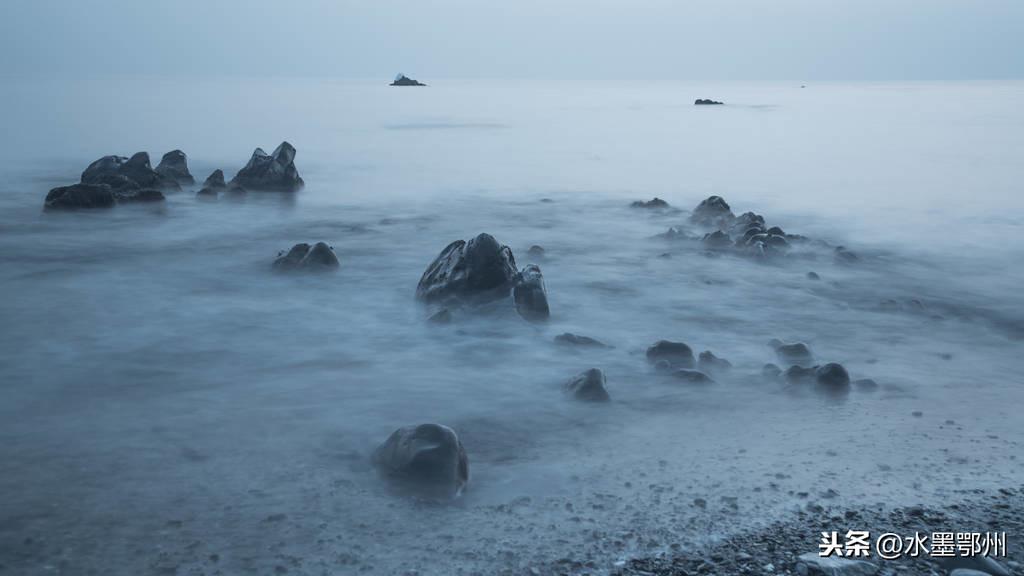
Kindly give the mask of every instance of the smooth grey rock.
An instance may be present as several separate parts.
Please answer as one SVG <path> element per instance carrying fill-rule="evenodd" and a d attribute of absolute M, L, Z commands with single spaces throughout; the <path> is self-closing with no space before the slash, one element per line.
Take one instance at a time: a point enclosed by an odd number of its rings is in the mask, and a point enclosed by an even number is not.
<path fill-rule="evenodd" d="M 804 367 L 797 365 L 793 365 L 783 372 L 783 376 L 786 381 L 791 384 L 801 384 L 807 382 L 812 381 L 815 376 L 816 368 Z"/>
<path fill-rule="evenodd" d="M 606 377 L 602 370 L 596 368 L 592 368 L 584 372 L 567 381 L 563 386 L 565 392 L 578 400 L 590 402 L 608 402 L 610 399 L 606 386 Z"/>
<path fill-rule="evenodd" d="M 704 351 L 699 354 L 697 364 L 697 368 L 702 371 L 707 373 L 724 372 L 732 368 L 732 364 L 727 360 L 716 356 L 710 351 Z"/>
<path fill-rule="evenodd" d="M 103 208 L 109 208 L 115 205 L 114 195 L 110 187 L 106 185 L 76 184 L 69 186 L 54 188 L 46 196 L 44 204 L 44 210 L 69 210 Z"/>
<path fill-rule="evenodd" d="M 518 312 L 525 319 L 531 322 L 541 322 L 547 320 L 550 315 L 546 289 L 540 268 L 533 263 L 523 268 L 516 280 L 513 290 L 513 297 Z"/>
<path fill-rule="evenodd" d="M 713 379 L 702 371 L 687 369 L 678 369 L 671 372 L 671 375 L 675 378 L 689 383 L 700 384 L 705 384 L 714 383 Z"/>
<path fill-rule="evenodd" d="M 429 423 L 400 428 L 391 434 L 386 441 L 375 450 L 372 461 L 380 475 L 402 487 L 430 496 L 451 497 L 458 496 L 469 482 L 469 467 L 466 452 L 456 433 L 450 428 L 437 424 Z"/>
<path fill-rule="evenodd" d="M 806 344 L 799 342 L 788 344 L 774 338 L 769 344 L 774 350 L 780 361 L 784 364 L 803 366 L 807 367 L 813 364 L 814 358 L 812 352 Z"/>
<path fill-rule="evenodd" d="M 655 364 L 662 360 L 666 361 L 672 368 L 693 368 L 695 365 L 695 359 L 691 348 L 684 343 L 661 340 L 656 343 L 647 349 L 646 354 L 648 361 Z"/>
<path fill-rule="evenodd" d="M 306 243 L 295 244 L 287 253 L 279 254 L 273 265 L 274 269 L 280 271 L 328 271 L 338 269 L 340 264 L 332 248 L 323 242 L 319 242 L 312 246 Z"/>
<path fill-rule="evenodd" d="M 545 249 L 538 245 L 532 245 L 528 250 L 527 254 L 531 257 L 537 259 L 542 259 L 545 255 Z"/>
<path fill-rule="evenodd" d="M 611 347 L 595 339 L 586 336 L 578 335 L 571 333 L 563 333 L 554 338 L 555 343 L 582 347 L 599 348 L 609 348 Z"/>
<path fill-rule="evenodd" d="M 844 367 L 837 363 L 829 363 L 815 368 L 815 379 L 818 389 L 824 392 L 832 394 L 844 394 L 849 392 L 850 388 L 850 379 L 848 373 Z"/>
<path fill-rule="evenodd" d="M 807 278 L 811 280 L 820 280 L 820 276 L 815 272 L 811 271 L 806 274 Z"/>
<path fill-rule="evenodd" d="M 769 379 L 778 379 L 782 374 L 782 369 L 778 366 L 772 363 L 766 363 L 762 368 L 762 376 Z"/>
<path fill-rule="evenodd" d="M 797 573 L 812 576 L 872 576 L 878 572 L 878 566 L 868 561 L 834 557 L 820 557 L 817 552 L 801 554 L 798 558 Z"/>
<path fill-rule="evenodd" d="M 247 190 L 262 191 L 275 191 L 294 192 L 304 187 L 304 182 L 299 175 L 294 163 L 296 150 L 289 142 L 282 142 L 269 156 L 261 148 L 257 148 L 246 165 L 236 174 L 231 183 L 239 186 Z"/>
<path fill-rule="evenodd" d="M 188 169 L 186 154 L 180 150 L 174 150 L 164 154 L 158 166 L 153 170 L 164 177 L 176 181 L 180 184 L 191 185 L 196 182 Z"/>
<path fill-rule="evenodd" d="M 488 234 L 481 234 L 469 241 L 458 240 L 448 245 L 427 268 L 417 285 L 416 298 L 427 303 L 451 300 L 470 302 L 484 302 L 507 298 L 518 275 L 514 258 L 510 249 Z"/>
<path fill-rule="evenodd" d="M 859 379 L 852 382 L 853 386 L 857 389 L 864 392 L 870 392 L 874 391 L 878 389 L 878 384 L 872 379 Z"/>

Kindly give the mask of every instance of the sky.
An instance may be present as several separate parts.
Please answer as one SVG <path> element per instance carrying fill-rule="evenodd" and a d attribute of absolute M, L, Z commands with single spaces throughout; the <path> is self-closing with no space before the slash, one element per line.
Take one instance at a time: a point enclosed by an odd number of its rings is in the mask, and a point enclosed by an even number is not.
<path fill-rule="evenodd" d="M 1024 78 L 1024 0 L 289 0 L 0 0 L 0 76 L 66 77 L 128 75 L 389 78 L 402 71 L 425 79 L 448 78 L 676 79 L 685 80 L 935 80 Z"/>

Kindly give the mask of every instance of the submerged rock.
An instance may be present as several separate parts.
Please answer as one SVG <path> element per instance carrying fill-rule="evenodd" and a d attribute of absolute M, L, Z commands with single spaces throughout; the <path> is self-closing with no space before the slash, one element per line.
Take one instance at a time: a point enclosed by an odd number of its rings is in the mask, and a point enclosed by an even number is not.
<path fill-rule="evenodd" d="M 634 208 L 657 209 L 669 208 L 669 204 L 665 201 L 656 197 L 649 201 L 633 201 L 630 206 Z"/>
<path fill-rule="evenodd" d="M 174 150 L 165 154 L 156 168 L 155 172 L 168 179 L 174 180 L 180 184 L 191 185 L 196 182 L 190 173 L 187 166 L 187 157 L 185 153 L 180 150 Z"/>
<path fill-rule="evenodd" d="M 735 217 L 726 201 L 721 196 L 710 196 L 699 204 L 693 211 L 690 218 L 691 221 L 699 225 L 724 228 L 730 224 Z"/>
<path fill-rule="evenodd" d="M 698 369 L 704 372 L 723 372 L 732 368 L 732 364 L 727 360 L 716 356 L 710 351 L 704 351 L 699 354 L 697 364 Z"/>
<path fill-rule="evenodd" d="M 723 105 L 724 103 L 720 101 L 716 101 L 709 99 L 696 99 L 694 103 L 696 105 Z"/>
<path fill-rule="evenodd" d="M 762 368 L 762 376 L 766 378 L 771 380 L 775 380 L 779 378 L 782 374 L 782 369 L 778 366 L 772 363 L 766 363 Z"/>
<path fill-rule="evenodd" d="M 606 388 L 606 377 L 602 370 L 596 368 L 592 368 L 582 373 L 567 381 L 563 386 L 565 392 L 578 400 L 592 402 L 607 402 L 611 399 Z"/>
<path fill-rule="evenodd" d="M 118 156 L 105 156 L 91 163 L 81 175 L 81 182 L 85 184 L 106 184 L 116 188 L 181 189 L 176 180 L 163 176 L 152 169 L 148 153 L 144 152 L 138 152 L 129 158 Z"/>
<path fill-rule="evenodd" d="M 461 493 L 469 481 L 468 459 L 462 443 L 452 429 L 442 425 L 430 423 L 400 428 L 391 434 L 386 441 L 375 450 L 372 461 L 380 475 L 402 487 L 430 496 L 454 497 Z"/>
<path fill-rule="evenodd" d="M 427 85 L 416 80 L 412 79 L 408 77 L 403 74 L 398 74 L 395 79 L 389 86 L 427 86 Z"/>
<path fill-rule="evenodd" d="M 513 291 L 513 296 L 517 311 L 525 319 L 532 322 L 546 321 L 550 316 L 549 305 L 548 305 L 546 289 L 540 268 L 533 263 L 523 268 L 516 279 Z"/>
<path fill-rule="evenodd" d="M 816 368 L 806 367 L 794 365 L 788 368 L 783 374 L 785 381 L 791 384 L 802 384 L 811 381 L 815 375 Z"/>
<path fill-rule="evenodd" d="M 545 255 L 545 249 L 538 245 L 533 245 L 528 249 L 527 254 L 531 257 L 537 259 L 542 259 Z"/>
<path fill-rule="evenodd" d="M 850 388 L 850 381 L 849 374 L 843 366 L 837 363 L 829 363 L 815 368 L 815 378 L 816 384 L 819 390 L 830 394 L 844 394 L 849 392 Z"/>
<path fill-rule="evenodd" d="M 452 315 L 450 311 L 446 308 L 438 311 L 433 314 L 428 318 L 428 322 L 435 324 L 450 324 L 452 321 Z"/>
<path fill-rule="evenodd" d="M 327 271 L 337 269 L 340 264 L 332 248 L 323 242 L 319 242 L 312 246 L 306 243 L 295 244 L 287 253 L 281 253 L 272 265 L 274 269 L 280 271 Z"/>
<path fill-rule="evenodd" d="M 44 210 L 66 210 L 104 208 L 109 208 L 115 206 L 115 198 L 112 190 L 108 185 L 76 184 L 70 186 L 60 187 L 50 190 L 45 199 Z"/>
<path fill-rule="evenodd" d="M 296 149 L 287 142 L 282 142 L 269 156 L 261 148 L 257 148 L 247 164 L 236 174 L 231 183 L 247 190 L 295 192 L 304 186 L 304 182 L 298 173 L 294 163 Z"/>
<path fill-rule="evenodd" d="M 691 348 L 684 343 L 660 340 L 646 350 L 646 356 L 649 362 L 656 364 L 660 361 L 666 361 L 671 368 L 693 368 L 695 364 L 694 356 Z"/>
<path fill-rule="evenodd" d="M 852 385 L 860 391 L 865 392 L 871 392 L 877 390 L 878 386 L 877 382 L 872 379 L 868 378 L 869 379 L 861 379 L 853 381 Z"/>
<path fill-rule="evenodd" d="M 448 245 L 428 267 L 422 276 L 417 287 L 416 296 L 419 300 L 429 303 L 450 300 L 458 300 L 466 302 L 484 302 L 507 298 L 518 275 L 514 258 L 510 249 L 488 234 L 481 234 L 468 241 L 458 240 Z"/>
<path fill-rule="evenodd" d="M 555 343 L 582 347 L 601 348 L 609 348 L 611 347 L 593 338 L 588 337 L 571 333 L 563 333 L 554 338 Z"/>
<path fill-rule="evenodd" d="M 714 383 L 713 379 L 702 371 L 687 369 L 679 369 L 671 372 L 671 375 L 675 378 L 689 383 L 700 384 L 705 384 Z"/>
<path fill-rule="evenodd" d="M 809 366 L 813 364 L 814 360 L 813 355 L 807 345 L 801 342 L 787 344 L 778 339 L 774 339 L 769 343 L 774 350 L 780 361 L 784 364 L 789 364 L 803 366 Z"/>

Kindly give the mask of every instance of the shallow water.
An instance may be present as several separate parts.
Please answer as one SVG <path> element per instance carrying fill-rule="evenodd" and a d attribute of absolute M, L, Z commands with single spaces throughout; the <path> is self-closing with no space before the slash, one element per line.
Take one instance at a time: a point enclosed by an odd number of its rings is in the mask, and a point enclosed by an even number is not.
<path fill-rule="evenodd" d="M 206 573 L 501 573 L 571 558 L 600 573 L 625 558 L 693 545 L 806 505 L 939 502 L 953 490 L 1020 484 L 1022 338 L 1024 329 L 1021 167 L 1024 150 L 1024 83 L 808 85 L 436 82 L 428 89 L 395 89 L 370 83 L 318 80 L 202 81 L 138 78 L 64 84 L 4 81 L 0 93 L 3 121 L 22 137 L 0 144 L 0 525 L 0 564 L 15 574 Z M 243 202 L 198 203 L 190 191 L 170 194 L 164 206 L 124 206 L 98 213 L 42 214 L 47 189 L 75 181 L 87 163 L 104 154 L 183 149 L 198 180 L 220 166 L 230 177 L 257 145 L 269 150 L 284 138 L 295 144 L 306 188 L 294 196 L 252 194 Z M 532 243 L 545 246 L 544 270 L 553 316 L 544 327 L 526 324 L 509 308 L 435 327 L 413 297 L 421 272 L 449 241 L 487 231 L 512 248 L 522 266 Z M 654 213 L 628 208 L 629 201 L 657 196 L 687 210 L 712 193 L 726 197 L 736 213 L 753 210 L 788 231 L 847 246 L 862 257 L 856 265 L 840 266 L 825 249 L 770 263 L 707 254 L 695 243 L 653 237 L 688 220 L 685 212 Z M 415 501 L 387 491 L 366 464 L 370 451 L 398 426 L 427 421 L 446 423 L 459 433 L 470 456 L 471 484 L 461 500 L 447 506 Z M 759 376 L 772 338 L 807 341 L 821 361 L 843 362 L 854 378 L 874 378 L 882 388 L 838 402 L 791 392 Z M 696 388 L 660 378 L 644 360 L 645 348 L 658 339 L 681 340 L 730 360 L 735 368 L 712 386 Z M 282 276 L 269 273 L 274 255 L 298 241 L 330 242 L 343 264 L 335 276 Z M 560 382 L 591 366 L 607 371 L 612 404 L 577 405 L 561 397 Z M 552 344 L 565 331 L 596 337 L 614 349 L 572 351 Z M 697 96 L 726 100 L 725 107 L 693 107 Z"/>

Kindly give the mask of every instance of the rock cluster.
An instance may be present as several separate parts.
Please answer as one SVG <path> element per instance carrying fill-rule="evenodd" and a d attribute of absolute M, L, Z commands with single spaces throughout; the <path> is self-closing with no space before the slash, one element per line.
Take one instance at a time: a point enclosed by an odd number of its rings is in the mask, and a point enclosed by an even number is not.
<path fill-rule="evenodd" d="M 238 172 L 228 185 L 232 187 L 239 187 L 246 190 L 295 192 L 304 186 L 304 181 L 299 175 L 294 163 L 296 150 L 289 142 L 282 142 L 269 156 L 260 148 L 256 148 L 247 164 Z"/>
<path fill-rule="evenodd" d="M 338 269 L 340 265 L 339 261 L 334 252 L 332 247 L 323 242 L 318 242 L 312 246 L 306 243 L 295 244 L 287 253 L 281 252 L 273 264 L 273 268 L 278 271 L 303 271 L 307 272 L 324 271 L 330 271 Z"/>

